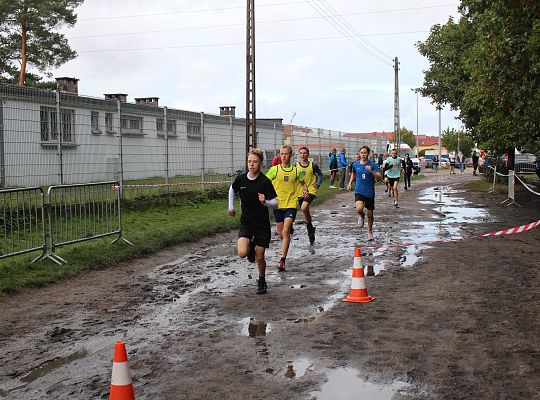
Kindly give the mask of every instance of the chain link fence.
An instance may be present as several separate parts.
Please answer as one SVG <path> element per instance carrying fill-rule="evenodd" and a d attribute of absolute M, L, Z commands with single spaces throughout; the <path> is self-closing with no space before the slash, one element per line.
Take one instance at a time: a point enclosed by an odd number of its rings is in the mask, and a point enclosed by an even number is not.
<path fill-rule="evenodd" d="M 58 185 L 112 181 L 119 181 L 122 188 L 132 184 L 135 190 L 123 191 L 124 196 L 147 195 L 149 191 L 202 190 L 213 182 L 228 182 L 237 170 L 243 170 L 245 165 L 245 120 L 231 115 L 218 115 L 180 110 L 158 106 L 158 98 L 138 98 L 135 103 L 126 102 L 126 94 L 108 94 L 100 99 L 62 91 L 54 91 L 0 84 L 0 188 L 9 188 Z M 362 145 L 367 144 L 376 151 L 384 151 L 382 139 L 349 137 L 345 132 L 283 125 L 281 119 L 262 119 L 257 121 L 257 146 L 265 152 L 265 169 L 269 168 L 273 157 L 284 143 L 290 144 L 296 152 L 301 146 L 307 146 L 314 161 L 324 170 L 328 169 L 328 154 L 333 147 L 345 148 L 350 160 Z M 230 112 L 233 107 L 222 107 Z"/>

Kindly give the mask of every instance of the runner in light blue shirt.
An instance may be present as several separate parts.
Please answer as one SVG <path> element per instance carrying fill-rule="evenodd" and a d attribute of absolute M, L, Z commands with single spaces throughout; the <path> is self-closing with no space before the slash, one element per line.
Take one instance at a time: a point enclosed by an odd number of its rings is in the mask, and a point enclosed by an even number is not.
<path fill-rule="evenodd" d="M 398 185 L 401 173 L 403 161 L 400 157 L 397 156 L 397 149 L 391 149 L 391 157 L 387 158 L 384 165 L 385 174 L 388 178 L 389 183 L 390 187 L 393 192 L 394 200 L 394 207 L 399 209 L 398 200 Z"/>

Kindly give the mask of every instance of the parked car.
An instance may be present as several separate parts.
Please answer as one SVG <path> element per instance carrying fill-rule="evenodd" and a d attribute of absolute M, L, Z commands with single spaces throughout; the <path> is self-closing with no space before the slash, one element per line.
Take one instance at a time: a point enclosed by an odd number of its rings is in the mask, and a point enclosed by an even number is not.
<path fill-rule="evenodd" d="M 465 158 L 464 163 L 464 165 L 468 167 L 472 167 L 473 165 L 473 163 L 472 158 Z"/>
<path fill-rule="evenodd" d="M 416 176 L 417 175 L 420 173 L 421 168 L 420 163 L 420 159 L 418 158 L 411 158 L 411 159 L 413 163 L 413 172 Z"/>
<path fill-rule="evenodd" d="M 433 161 L 434 155 L 426 155 L 424 158 L 425 164 L 425 168 L 433 168 Z"/>
<path fill-rule="evenodd" d="M 440 168 L 448 168 L 450 164 L 449 162 L 449 158 L 445 156 L 441 156 L 440 159 L 440 165 L 439 163 Z"/>

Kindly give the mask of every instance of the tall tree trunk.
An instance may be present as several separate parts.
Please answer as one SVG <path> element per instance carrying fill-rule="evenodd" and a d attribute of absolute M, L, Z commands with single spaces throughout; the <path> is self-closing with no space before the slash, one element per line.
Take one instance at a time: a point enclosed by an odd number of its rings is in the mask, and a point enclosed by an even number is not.
<path fill-rule="evenodd" d="M 24 86 L 27 60 L 27 29 L 25 25 L 23 25 L 22 28 L 22 35 L 21 58 L 21 67 L 18 84 L 20 86 Z"/>

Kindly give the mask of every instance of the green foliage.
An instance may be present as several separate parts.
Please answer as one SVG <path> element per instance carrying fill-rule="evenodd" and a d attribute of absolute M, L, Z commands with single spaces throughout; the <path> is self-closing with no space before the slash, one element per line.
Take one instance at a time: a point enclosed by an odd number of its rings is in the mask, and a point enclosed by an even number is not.
<path fill-rule="evenodd" d="M 444 147 L 450 151 L 458 152 L 458 148 L 466 157 L 470 157 L 474 144 L 473 140 L 470 135 L 465 132 L 452 129 L 444 130 L 441 135 L 441 143 Z"/>
<path fill-rule="evenodd" d="M 39 72 L 49 76 L 48 70 L 59 66 L 76 57 L 76 52 L 69 47 L 66 37 L 62 34 L 55 31 L 65 25 L 72 26 L 76 23 L 76 15 L 73 10 L 85 0 L 5 0 L 0 2 L 0 75 L 5 80 L 9 81 L 14 79 L 23 63 L 24 53 L 22 48 L 23 34 L 26 34 L 26 60 L 28 65 L 34 68 Z M 37 75 L 31 75 L 27 83 L 43 84 Z"/>
<path fill-rule="evenodd" d="M 425 73 L 421 95 L 431 98 L 435 105 L 449 104 L 453 110 L 459 110 L 460 118 L 474 139 L 481 146 L 498 152 L 511 147 L 523 148 L 532 151 L 539 150 L 540 143 L 540 2 L 528 0 L 507 1 L 503 0 L 462 0 L 459 9 L 462 17 L 456 23 L 452 18 L 444 25 L 434 25 L 426 42 L 416 44 L 420 53 L 429 59 L 430 67 Z"/>
<path fill-rule="evenodd" d="M 408 130 L 405 126 L 400 129 L 400 132 L 401 142 L 405 143 L 411 147 L 411 149 L 415 147 L 416 145 L 416 138 L 414 135 L 413 131 L 409 130 Z"/>

